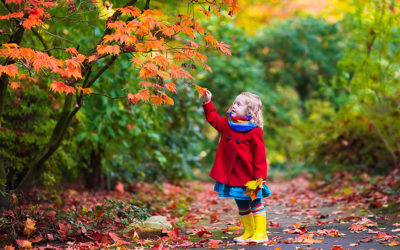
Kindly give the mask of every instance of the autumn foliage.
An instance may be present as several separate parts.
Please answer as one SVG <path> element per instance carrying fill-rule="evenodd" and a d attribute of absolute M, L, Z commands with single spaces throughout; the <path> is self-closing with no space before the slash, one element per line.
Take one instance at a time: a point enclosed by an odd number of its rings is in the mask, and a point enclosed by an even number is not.
<path fill-rule="evenodd" d="M 202 94 L 202 88 L 192 83 L 193 77 L 184 66 L 188 64 L 201 64 L 206 70 L 211 71 L 210 67 L 206 64 L 207 57 L 199 51 L 207 47 L 216 48 L 227 55 L 231 55 L 229 46 L 222 41 L 218 41 L 206 30 L 201 26 L 197 19 L 189 15 L 181 14 L 174 16 L 166 16 L 157 10 L 141 10 L 133 6 L 126 6 L 122 8 L 116 8 L 115 12 L 123 15 L 115 21 L 112 17 L 107 18 L 106 27 L 110 32 L 103 37 L 101 41 L 90 54 L 80 54 L 76 48 L 64 48 L 65 54 L 62 58 L 56 58 L 48 53 L 31 48 L 23 48 L 14 43 L 3 43 L 0 52 L 0 57 L 13 59 L 15 63 L 0 65 L 0 74 L 5 74 L 12 79 L 11 89 L 23 88 L 34 82 L 45 73 L 52 75 L 51 79 L 55 79 L 48 85 L 51 91 L 58 93 L 83 95 L 93 92 L 82 79 L 82 69 L 86 67 L 93 62 L 108 56 L 116 56 L 126 53 L 131 55 L 132 66 L 139 69 L 139 77 L 144 80 L 136 84 L 144 88 L 136 93 L 127 93 L 127 102 L 134 104 L 140 101 L 152 103 L 156 105 L 165 103 L 171 105 L 175 104 L 173 99 L 167 95 L 167 91 L 172 93 L 176 91 L 175 83 L 180 79 L 188 81 Z M 9 21 L 20 20 L 24 28 L 29 30 L 43 25 L 46 21 L 51 19 L 50 10 L 55 6 L 63 3 L 60 2 L 7 0 L 6 4 L 14 5 L 18 11 L 0 17 Z M 224 4 L 229 7 L 229 13 L 236 13 L 239 9 L 237 1 L 225 0 Z M 211 11 L 221 14 L 212 4 L 208 3 Z M 207 17 L 210 12 L 203 11 Z"/>

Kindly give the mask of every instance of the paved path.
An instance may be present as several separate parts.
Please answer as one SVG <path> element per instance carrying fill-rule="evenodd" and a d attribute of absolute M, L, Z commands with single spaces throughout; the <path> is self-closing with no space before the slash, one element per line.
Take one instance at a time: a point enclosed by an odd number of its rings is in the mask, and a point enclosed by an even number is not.
<path fill-rule="evenodd" d="M 273 195 L 263 200 L 267 211 L 269 236 L 270 241 L 262 244 L 254 245 L 239 245 L 234 243 L 232 239 L 240 233 L 239 219 L 234 201 L 228 198 L 219 198 L 212 190 L 214 184 L 199 184 L 199 192 L 191 206 L 190 218 L 186 218 L 193 223 L 187 227 L 186 234 L 191 235 L 192 240 L 199 242 L 198 247 L 207 249 L 213 245 L 207 244 L 211 239 L 223 241 L 218 245 L 218 249 L 331 249 L 335 246 L 339 246 L 345 249 L 400 249 L 400 245 L 396 246 L 387 246 L 391 243 L 393 244 L 400 240 L 400 233 L 396 229 L 400 228 L 394 223 L 400 223 L 400 217 L 390 218 L 376 215 L 359 204 L 355 201 L 351 204 L 345 203 L 341 204 L 333 195 L 322 195 L 315 191 L 310 191 L 309 182 L 305 179 L 300 177 L 288 182 L 272 183 L 268 184 Z M 356 233 L 348 229 L 354 224 L 358 224 L 359 229 L 365 227 L 364 231 Z M 199 238 L 195 233 L 202 230 L 213 233 L 213 235 L 204 234 Z M 299 243 L 307 237 L 311 238 L 316 243 Z"/>

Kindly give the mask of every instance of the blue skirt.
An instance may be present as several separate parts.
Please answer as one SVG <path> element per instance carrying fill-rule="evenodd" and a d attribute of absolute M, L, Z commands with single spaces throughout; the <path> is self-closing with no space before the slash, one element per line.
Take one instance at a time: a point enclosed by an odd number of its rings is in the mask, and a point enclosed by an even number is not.
<path fill-rule="evenodd" d="M 228 197 L 241 200 L 251 200 L 250 195 L 248 195 L 244 196 L 244 195 L 246 191 L 246 187 L 229 186 L 216 181 L 215 185 L 214 186 L 214 191 L 218 192 L 220 198 L 221 197 Z M 271 193 L 267 185 L 263 183 L 263 188 L 259 191 L 256 198 L 262 198 L 267 197 L 271 195 Z"/>

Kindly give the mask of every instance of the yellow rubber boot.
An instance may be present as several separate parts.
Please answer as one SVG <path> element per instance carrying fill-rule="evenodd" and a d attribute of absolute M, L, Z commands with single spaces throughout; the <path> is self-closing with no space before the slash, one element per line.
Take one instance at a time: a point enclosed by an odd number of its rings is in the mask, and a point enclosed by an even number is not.
<path fill-rule="evenodd" d="M 241 221 L 243 225 L 244 229 L 244 232 L 241 236 L 234 238 L 235 243 L 236 242 L 244 242 L 248 241 L 249 238 L 253 236 L 254 232 L 254 221 L 252 213 L 247 214 L 249 215 L 241 216 Z"/>
<path fill-rule="evenodd" d="M 266 229 L 267 229 L 267 220 L 265 212 L 262 213 L 252 217 L 254 217 L 255 227 L 255 232 L 253 236 L 248 241 L 260 243 L 263 242 L 268 241 L 268 237 Z"/>

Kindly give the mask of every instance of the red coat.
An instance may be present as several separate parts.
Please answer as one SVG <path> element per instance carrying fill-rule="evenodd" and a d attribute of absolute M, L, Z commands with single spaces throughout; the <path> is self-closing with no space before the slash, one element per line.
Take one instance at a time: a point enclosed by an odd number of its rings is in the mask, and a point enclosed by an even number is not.
<path fill-rule="evenodd" d="M 213 105 L 212 100 L 205 105 L 203 101 L 203 107 L 207 121 L 216 129 L 221 133 L 221 135 L 213 166 L 210 173 L 210 177 L 224 184 L 228 184 L 232 186 L 244 186 L 248 181 L 267 177 L 267 164 L 265 146 L 263 138 L 263 132 L 260 127 L 256 127 L 249 131 L 235 131 L 229 126 L 228 119 L 229 115 L 223 118 L 217 114 L 216 110 Z"/>

